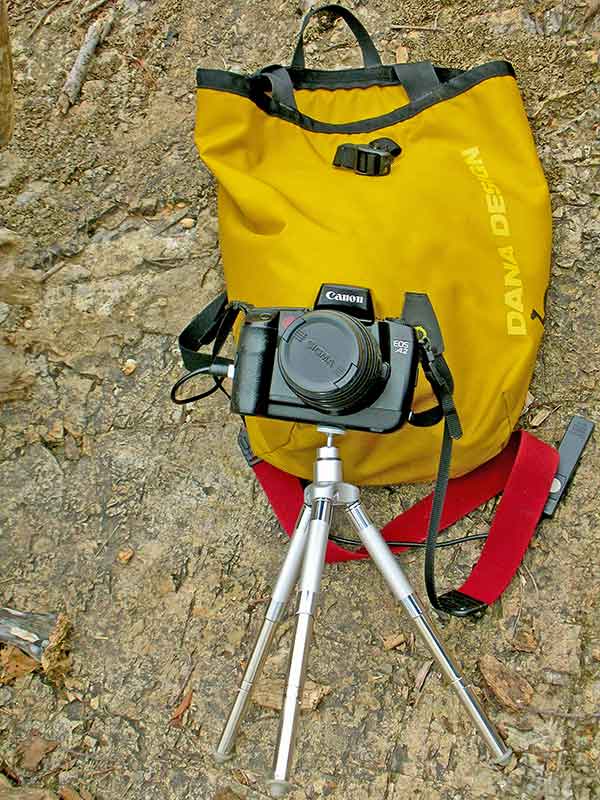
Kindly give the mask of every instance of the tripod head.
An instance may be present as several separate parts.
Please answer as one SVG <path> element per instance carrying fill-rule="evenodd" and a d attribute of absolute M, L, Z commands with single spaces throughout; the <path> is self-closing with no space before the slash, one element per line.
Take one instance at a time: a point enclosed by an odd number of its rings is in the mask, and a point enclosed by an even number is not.
<path fill-rule="evenodd" d="M 318 425 L 317 427 L 317 431 L 326 435 L 327 437 L 327 447 L 333 447 L 333 437 L 337 435 L 343 435 L 346 433 L 346 429 L 338 426 Z"/>

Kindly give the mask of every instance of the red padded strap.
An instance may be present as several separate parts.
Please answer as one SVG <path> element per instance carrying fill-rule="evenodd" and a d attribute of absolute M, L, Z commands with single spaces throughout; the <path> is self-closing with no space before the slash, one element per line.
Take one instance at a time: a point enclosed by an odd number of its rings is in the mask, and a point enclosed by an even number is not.
<path fill-rule="evenodd" d="M 440 529 L 445 529 L 504 490 L 482 552 L 469 577 L 459 590 L 473 598 L 489 604 L 499 597 L 511 581 L 521 561 L 543 511 L 559 462 L 558 451 L 526 432 L 520 431 L 513 434 L 506 448 L 499 454 L 467 475 L 449 481 Z M 253 468 L 284 530 L 291 535 L 303 500 L 303 489 L 300 480 L 265 462 L 259 462 Z M 433 495 L 430 494 L 386 525 L 381 531 L 385 539 L 422 542 L 426 539 Z M 363 549 L 351 552 L 329 541 L 326 556 L 328 562 L 362 559 L 369 557 Z M 404 548 L 393 548 L 394 552 L 399 552 Z"/>

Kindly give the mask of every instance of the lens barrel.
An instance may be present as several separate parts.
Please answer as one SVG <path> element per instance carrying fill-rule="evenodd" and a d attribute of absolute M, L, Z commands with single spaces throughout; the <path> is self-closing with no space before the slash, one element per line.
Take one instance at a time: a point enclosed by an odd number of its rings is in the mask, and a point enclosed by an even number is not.
<path fill-rule="evenodd" d="M 365 325 L 347 314 L 329 310 L 315 310 L 298 317 L 286 330 L 281 339 L 278 351 L 278 365 L 285 381 L 292 391 L 308 405 L 329 414 L 347 414 L 365 408 L 382 388 L 389 371 L 388 365 L 384 363 L 378 343 Z"/>

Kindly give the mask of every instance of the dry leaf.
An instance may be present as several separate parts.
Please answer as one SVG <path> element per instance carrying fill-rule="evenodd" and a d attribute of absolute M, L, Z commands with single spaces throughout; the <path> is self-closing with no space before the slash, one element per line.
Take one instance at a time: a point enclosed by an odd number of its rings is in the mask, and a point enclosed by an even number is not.
<path fill-rule="evenodd" d="M 420 669 L 415 678 L 415 688 L 417 692 L 420 692 L 424 685 L 433 664 L 433 660 L 427 660 Z"/>
<path fill-rule="evenodd" d="M 15 646 L 9 646 L 0 650 L 0 685 L 7 684 L 18 678 L 36 671 L 40 667 L 39 663 L 29 656 L 25 654 Z"/>
<path fill-rule="evenodd" d="M 254 783 L 256 783 L 256 779 L 252 777 L 245 772 L 240 769 L 231 769 L 231 775 L 234 780 L 241 785 L 248 786 Z"/>
<path fill-rule="evenodd" d="M 534 395 L 529 391 L 527 393 L 525 402 L 522 413 L 524 414 L 528 412 L 531 406 L 535 399 Z"/>
<path fill-rule="evenodd" d="M 32 772 L 36 770 L 41 762 L 47 754 L 55 750 L 59 743 L 58 742 L 45 739 L 36 732 L 33 732 L 30 740 L 20 745 L 19 749 L 20 757 L 20 766 L 24 769 Z"/>
<path fill-rule="evenodd" d="M 81 795 L 74 789 L 68 785 L 64 785 L 59 791 L 59 796 L 60 800 L 82 800 Z"/>
<path fill-rule="evenodd" d="M 282 680 L 275 680 L 263 679 L 255 689 L 253 694 L 252 699 L 255 704 L 268 709 L 280 711 L 282 707 L 284 684 Z M 318 706 L 324 697 L 331 693 L 332 689 L 330 686 L 325 686 L 314 683 L 313 681 L 306 680 L 301 705 L 301 711 L 315 710 Z"/>
<path fill-rule="evenodd" d="M 407 63 L 409 59 L 409 55 L 408 50 L 405 46 L 399 46 L 396 50 L 395 56 L 396 58 L 396 63 L 400 64 L 401 63 Z"/>
<path fill-rule="evenodd" d="M 71 625 L 69 620 L 65 614 L 59 614 L 55 627 L 50 635 L 49 642 L 42 655 L 42 667 L 45 674 L 51 682 L 57 685 L 62 685 L 65 681 L 66 676 L 70 666 L 70 658 L 67 652 L 68 645 L 67 640 Z"/>
<path fill-rule="evenodd" d="M 172 727 L 183 727 L 183 716 L 190 706 L 192 701 L 193 693 L 193 688 L 184 697 L 173 713 L 173 714 L 168 724 Z"/>
<path fill-rule="evenodd" d="M 538 639 L 537 639 L 533 630 L 529 628 L 520 628 L 510 642 L 513 648 L 518 651 L 533 653 L 538 649 L 539 643 Z"/>
<path fill-rule="evenodd" d="M 391 634 L 383 638 L 383 646 L 386 651 L 394 649 L 399 646 L 406 642 L 406 636 L 402 633 L 395 634 Z"/>
<path fill-rule="evenodd" d="M 15 784 L 20 784 L 21 780 L 19 776 L 12 766 L 7 763 L 4 759 L 0 759 L 0 778 L 5 776 L 11 781 Z"/>
<path fill-rule="evenodd" d="M 59 800 L 84 800 L 84 797 L 71 786 L 67 785 L 61 787 L 58 793 Z"/>
<path fill-rule="evenodd" d="M 507 667 L 492 655 L 486 655 L 480 659 L 479 666 L 484 679 L 498 701 L 507 708 L 517 711 L 530 704 L 534 693 L 532 686 L 522 677 Z"/>
<path fill-rule="evenodd" d="M 533 417 L 529 423 L 531 427 L 538 427 L 549 417 L 553 410 L 546 408 L 541 408 Z"/>

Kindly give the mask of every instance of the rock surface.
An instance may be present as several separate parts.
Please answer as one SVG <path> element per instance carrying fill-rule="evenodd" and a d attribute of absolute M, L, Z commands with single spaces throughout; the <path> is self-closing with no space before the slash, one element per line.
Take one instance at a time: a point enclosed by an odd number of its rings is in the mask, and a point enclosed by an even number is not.
<path fill-rule="evenodd" d="M 170 385 L 182 373 L 175 337 L 193 314 L 222 288 L 214 182 L 193 151 L 195 65 L 250 72 L 268 63 L 288 63 L 301 14 L 312 2 L 116 0 L 113 30 L 93 58 L 79 102 L 63 117 L 56 114 L 56 100 L 92 17 L 69 3 L 58 4 L 30 39 L 42 5 L 15 0 L 10 11 L 17 119 L 12 143 L 0 158 L 0 604 L 30 610 L 65 609 L 73 621 L 72 672 L 63 690 L 55 691 L 38 675 L 25 675 L 0 696 L 0 773 L 19 772 L 17 747 L 34 732 L 58 745 L 21 789 L 2 787 L 8 799 L 71 785 L 84 800 L 263 799 L 276 731 L 275 711 L 254 705 L 245 721 L 236 759 L 219 768 L 211 757 L 286 546 L 235 441 L 239 426 L 221 395 L 186 411 L 169 402 Z M 481 695 L 516 754 L 510 769 L 500 772 L 487 761 L 471 725 L 433 667 L 423 672 L 428 657 L 369 562 L 327 568 L 308 675 L 315 685 L 332 689 L 301 717 L 291 799 L 456 800 L 597 798 L 600 731 L 598 712 L 600 452 L 595 436 L 556 518 L 542 523 L 521 571 L 502 598 L 478 623 L 442 622 L 443 637 L 459 657 L 468 680 L 484 689 L 478 661 L 492 656 L 534 689 L 528 705 L 507 708 Z M 386 63 L 399 56 L 462 68 L 496 58 L 513 62 L 552 195 L 554 255 L 545 334 L 525 424 L 551 408 L 534 433 L 556 444 L 574 412 L 598 419 L 600 346 L 598 155 L 593 146 L 597 121 L 598 14 L 591 3 L 435 2 L 431 0 L 348 0 L 372 33 Z M 320 68 L 355 67 L 360 58 L 344 25 L 312 25 L 307 37 L 307 62 Z M 422 495 L 423 486 L 365 490 L 364 503 L 381 524 Z M 447 586 L 459 586 L 478 550 L 472 545 L 439 556 Z M 285 672 L 291 620 L 283 624 L 265 676 L 277 684 Z M 422 558 L 413 553 L 402 557 L 414 586 L 422 590 Z M 180 727 L 168 726 L 173 712 L 191 689 L 194 697 Z M 457 534 L 488 524 L 492 504 L 457 529 Z"/>

